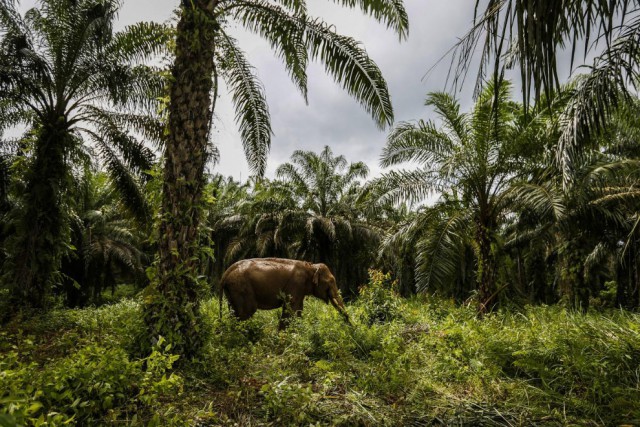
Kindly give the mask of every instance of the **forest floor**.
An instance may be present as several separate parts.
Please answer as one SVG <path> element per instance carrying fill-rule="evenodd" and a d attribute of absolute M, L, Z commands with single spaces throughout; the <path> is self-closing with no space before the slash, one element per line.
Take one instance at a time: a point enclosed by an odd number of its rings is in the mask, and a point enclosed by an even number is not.
<path fill-rule="evenodd" d="M 278 312 L 260 312 L 247 322 L 235 322 L 225 309 L 221 321 L 216 298 L 204 302 L 203 313 L 211 333 L 199 355 L 191 361 L 180 361 L 163 342 L 157 344 L 152 354 L 141 359 L 143 328 L 139 301 L 133 298 L 97 308 L 55 311 L 48 314 L 14 321 L 0 329 L 0 425 L 196 425 L 252 426 L 323 425 L 366 426 L 474 425 L 489 426 L 580 425 L 640 425 L 640 315 L 621 311 L 591 312 L 585 316 L 556 307 L 529 307 L 500 311 L 478 320 L 471 308 L 459 307 L 448 301 L 425 297 L 407 300 L 378 294 L 366 296 L 347 306 L 355 326 L 344 325 L 336 311 L 318 300 L 308 299 L 303 316 L 283 332 L 277 332 Z"/>

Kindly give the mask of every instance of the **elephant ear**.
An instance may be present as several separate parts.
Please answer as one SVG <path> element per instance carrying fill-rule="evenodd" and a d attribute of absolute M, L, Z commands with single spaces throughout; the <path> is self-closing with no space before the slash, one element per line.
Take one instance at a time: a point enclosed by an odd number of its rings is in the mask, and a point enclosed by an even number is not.
<path fill-rule="evenodd" d="M 315 270 L 312 280 L 313 284 L 317 286 L 318 284 L 319 277 L 319 273 L 320 267 L 317 267 L 316 265 Z"/>

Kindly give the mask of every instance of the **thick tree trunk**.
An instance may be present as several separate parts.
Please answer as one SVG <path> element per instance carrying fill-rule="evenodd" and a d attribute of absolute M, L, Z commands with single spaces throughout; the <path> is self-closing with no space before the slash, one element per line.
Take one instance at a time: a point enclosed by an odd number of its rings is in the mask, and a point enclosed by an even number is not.
<path fill-rule="evenodd" d="M 577 231 L 574 233 L 568 233 L 560 238 L 566 243 L 562 251 L 560 251 L 558 265 L 560 269 L 559 276 L 559 287 L 560 299 L 569 309 L 579 309 L 584 312 L 588 307 L 588 301 L 589 291 L 586 287 L 584 276 L 584 265 L 585 255 L 582 250 L 584 243 L 576 237 L 579 233 Z"/>
<path fill-rule="evenodd" d="M 10 259 L 12 299 L 17 307 L 47 308 L 51 293 L 51 284 L 52 276 L 60 267 L 63 251 L 68 238 L 64 225 L 66 221 L 62 199 L 66 193 L 66 187 L 69 176 L 65 158 L 70 149 L 72 141 L 67 132 L 66 123 L 55 115 L 50 121 L 56 125 L 43 125 L 37 138 L 33 160 L 26 175 L 26 188 L 24 200 L 24 209 L 17 228 L 14 256 Z"/>
<path fill-rule="evenodd" d="M 492 242 L 489 229 L 490 228 L 480 222 L 477 227 L 476 237 L 478 246 L 477 275 L 478 297 L 478 312 L 481 316 L 494 309 L 496 304 L 495 279 L 495 258 L 491 246 Z"/>
<path fill-rule="evenodd" d="M 201 212 L 201 198 L 204 182 L 204 169 L 207 159 L 207 145 L 211 120 L 211 101 L 215 25 L 207 15 L 208 8 L 212 8 L 212 1 L 183 1 L 181 17 L 177 29 L 176 56 L 172 72 L 173 81 L 170 89 L 169 137 L 166 145 L 162 207 L 160 224 L 158 276 L 154 282 L 147 299 L 146 319 L 153 339 L 161 335 L 174 346 L 174 350 L 187 355 L 193 354 L 202 343 L 202 333 L 198 311 L 200 291 L 197 279 L 198 270 L 197 241 Z"/>

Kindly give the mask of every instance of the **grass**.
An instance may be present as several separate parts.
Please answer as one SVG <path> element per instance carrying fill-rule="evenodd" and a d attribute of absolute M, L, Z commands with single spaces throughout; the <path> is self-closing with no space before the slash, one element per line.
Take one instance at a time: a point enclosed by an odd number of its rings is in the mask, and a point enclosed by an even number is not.
<path fill-rule="evenodd" d="M 582 315 L 554 307 L 528 307 L 517 312 L 504 311 L 477 320 L 472 310 L 441 300 L 426 298 L 402 300 L 389 293 L 381 307 L 379 293 L 365 296 L 349 307 L 355 326 L 345 325 L 331 307 L 316 300 L 307 300 L 303 316 L 285 332 L 277 333 L 278 312 L 260 312 L 247 322 L 235 322 L 225 310 L 221 321 L 216 298 L 203 303 L 202 314 L 214 331 L 198 358 L 175 369 L 170 349 L 161 343 L 149 358 L 137 358 L 142 327 L 139 304 L 132 299 L 99 308 L 57 311 L 46 316 L 12 323 L 0 332 L 0 422 L 58 425 L 66 421 L 85 425 L 117 422 L 134 425 L 343 425 L 347 426 L 409 425 L 640 425 L 640 315 L 617 311 Z"/>

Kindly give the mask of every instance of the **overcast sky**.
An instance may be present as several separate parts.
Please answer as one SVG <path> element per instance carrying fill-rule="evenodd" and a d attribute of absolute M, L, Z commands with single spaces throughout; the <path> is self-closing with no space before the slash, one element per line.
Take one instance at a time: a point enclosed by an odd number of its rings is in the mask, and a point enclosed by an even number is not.
<path fill-rule="evenodd" d="M 297 149 L 320 151 L 327 144 L 336 154 L 344 154 L 348 161 L 366 161 L 371 171 L 370 177 L 380 174 L 379 156 L 385 142 L 387 131 L 379 131 L 368 114 L 327 75 L 319 64 L 309 64 L 309 106 L 305 102 L 290 80 L 280 61 L 274 56 L 267 43 L 237 27 L 235 33 L 264 85 L 270 109 L 274 134 L 266 175 L 272 178 L 278 165 L 288 160 L 292 152 Z M 408 40 L 399 43 L 396 35 L 358 11 L 340 7 L 327 0 L 309 0 L 309 15 L 317 16 L 334 25 L 339 33 L 351 36 L 362 42 L 368 53 L 380 67 L 387 81 L 392 98 L 396 122 L 431 117 L 431 111 L 423 105 L 426 93 L 444 89 L 449 62 L 445 60 L 424 80 L 424 75 L 455 43 L 469 28 L 472 18 L 474 1 L 470 0 L 404 0 L 411 21 Z M 221 160 L 214 171 L 244 179 L 250 174 L 241 146 L 229 97 L 223 92 L 217 106 L 214 137 L 221 153 Z M 179 0 L 126 0 L 119 16 L 119 25 L 126 25 L 141 21 L 166 21 L 171 19 Z M 463 92 L 457 94 L 466 110 L 472 104 L 471 95 L 473 83 L 473 77 Z M 21 0 L 21 6 L 25 9 L 34 5 L 36 0 Z"/>

